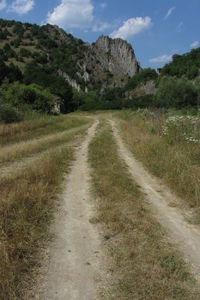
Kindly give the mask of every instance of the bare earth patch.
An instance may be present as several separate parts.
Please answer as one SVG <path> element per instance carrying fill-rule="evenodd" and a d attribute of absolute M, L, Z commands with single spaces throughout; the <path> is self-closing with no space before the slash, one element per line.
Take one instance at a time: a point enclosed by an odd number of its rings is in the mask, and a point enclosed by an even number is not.
<path fill-rule="evenodd" d="M 61 300 L 71 299 L 93 300 L 97 299 L 97 289 L 100 270 L 99 260 L 100 246 L 100 240 L 99 235 L 94 225 L 90 221 L 94 215 L 93 208 L 90 197 L 90 177 L 87 159 L 88 146 L 94 135 L 98 123 L 97 120 L 89 130 L 86 138 L 80 147 L 77 151 L 76 156 L 69 175 L 66 179 L 66 186 L 63 192 L 61 205 L 56 215 L 52 230 L 55 237 L 50 247 L 49 256 L 49 265 L 47 273 L 44 277 L 44 284 L 39 299 L 44 299 L 53 300 L 57 299 Z"/>

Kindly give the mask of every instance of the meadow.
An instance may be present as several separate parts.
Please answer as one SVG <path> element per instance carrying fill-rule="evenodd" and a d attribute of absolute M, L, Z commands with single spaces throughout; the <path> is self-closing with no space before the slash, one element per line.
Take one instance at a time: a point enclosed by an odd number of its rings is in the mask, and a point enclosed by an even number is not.
<path fill-rule="evenodd" d="M 0 151 L 1 170 L 0 185 L 1 196 L 0 203 L 0 230 L 1 234 L 0 243 L 0 258 L 1 262 L 0 269 L 0 291 L 1 299 L 26 299 L 26 290 L 30 289 L 33 279 L 33 269 L 39 266 L 43 249 L 51 237 L 49 231 L 51 221 L 55 210 L 58 204 L 58 197 L 65 174 L 69 171 L 71 163 L 73 160 L 75 148 L 79 144 L 87 130 L 91 120 L 78 115 L 70 115 L 68 116 L 41 116 L 33 120 L 27 120 L 20 123 L 8 125 L 0 125 L 1 146 Z M 9 169 L 9 173 L 4 173 L 9 163 L 13 163 L 13 169 Z M 26 158 L 32 156 L 33 160 L 26 165 Z M 45 155 L 41 156 L 44 151 Z"/>
<path fill-rule="evenodd" d="M 96 200 L 97 213 L 96 218 L 89 220 L 97 226 L 103 227 L 104 237 L 104 244 L 107 250 L 106 271 L 113 280 L 108 280 L 110 284 L 105 284 L 101 290 L 101 299 L 109 300 L 114 299 L 121 299 L 125 300 L 138 299 L 199 299 L 200 295 L 198 287 L 188 267 L 183 259 L 181 254 L 176 250 L 168 240 L 166 230 L 157 221 L 153 216 L 147 205 L 144 195 L 136 183 L 132 180 L 125 164 L 119 156 L 116 144 L 110 126 L 104 121 L 101 125 L 99 131 L 90 146 L 89 153 L 89 159 L 92 169 L 93 193 Z"/>
<path fill-rule="evenodd" d="M 164 112 L 159 110 L 140 110 L 136 111 L 125 111 L 117 113 L 121 133 L 127 145 L 136 158 L 142 162 L 151 173 L 161 179 L 179 196 L 185 201 L 181 204 L 193 209 L 194 215 L 190 222 L 199 223 L 200 195 L 200 150 L 199 146 L 200 140 L 200 117 L 198 113 L 194 115 L 189 112 L 177 111 L 169 110 Z"/>

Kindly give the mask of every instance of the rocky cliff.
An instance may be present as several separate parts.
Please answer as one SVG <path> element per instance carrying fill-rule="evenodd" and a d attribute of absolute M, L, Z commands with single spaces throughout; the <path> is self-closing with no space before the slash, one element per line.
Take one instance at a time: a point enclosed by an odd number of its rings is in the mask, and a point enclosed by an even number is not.
<path fill-rule="evenodd" d="M 128 79 L 140 70 L 140 66 L 136 58 L 132 46 L 127 42 L 121 39 L 112 39 L 106 36 L 101 36 L 96 42 L 91 45 L 67 33 L 57 26 L 47 25 L 41 26 L 13 21 L 4 20 L 0 19 L 1 32 L 0 45 L 0 53 L 1 59 L 5 60 L 6 64 L 13 63 L 19 66 L 22 72 L 26 69 L 27 64 L 32 63 L 36 66 L 44 68 L 50 68 L 52 72 L 64 77 L 66 81 L 76 89 L 86 91 L 92 89 L 103 90 L 108 87 L 120 87 L 126 84 Z"/>
<path fill-rule="evenodd" d="M 121 39 L 112 39 L 107 36 L 101 36 L 95 43 L 88 47 L 88 51 L 85 58 L 85 62 L 83 66 L 84 72 L 84 80 L 90 84 L 91 82 L 97 86 L 103 88 L 107 87 L 122 86 L 127 82 L 128 78 L 136 74 L 140 69 L 140 65 L 137 60 L 133 49 L 131 45 L 127 42 Z"/>

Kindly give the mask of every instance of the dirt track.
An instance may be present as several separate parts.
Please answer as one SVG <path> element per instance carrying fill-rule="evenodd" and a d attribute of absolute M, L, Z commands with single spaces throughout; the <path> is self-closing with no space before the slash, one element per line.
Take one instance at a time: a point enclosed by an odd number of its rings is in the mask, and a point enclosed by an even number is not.
<path fill-rule="evenodd" d="M 146 198 L 151 205 L 152 210 L 158 220 L 169 232 L 172 242 L 176 244 L 181 252 L 183 252 L 186 259 L 192 266 L 193 270 L 196 275 L 198 280 L 200 280 L 200 232 L 198 228 L 190 224 L 186 221 L 181 213 L 177 208 L 169 206 L 170 201 L 175 198 L 168 188 L 160 184 L 157 179 L 149 174 L 144 168 L 141 163 L 136 160 L 131 153 L 124 144 L 120 136 L 117 128 L 113 119 L 110 122 L 114 134 L 121 158 L 124 160 L 132 177 L 135 181 L 141 187 L 142 191 L 146 196 Z"/>
<path fill-rule="evenodd" d="M 76 299 L 81 300 L 96 300 L 97 281 L 100 269 L 98 256 L 100 251 L 100 239 L 96 230 L 89 220 L 93 215 L 93 208 L 90 199 L 90 179 L 87 158 L 88 146 L 94 135 L 98 122 L 97 120 L 88 131 L 88 135 L 78 150 L 70 173 L 66 180 L 66 186 L 63 192 L 61 200 L 61 206 L 54 222 L 53 231 L 55 238 L 50 248 L 50 262 L 44 285 L 44 290 L 39 299 L 51 300 L 64 300 L 68 299 L 72 300 Z"/>
<path fill-rule="evenodd" d="M 52 229 L 54 238 L 50 246 L 49 255 L 49 262 L 46 263 L 47 270 L 41 279 L 42 283 L 39 294 L 33 299 L 48 300 L 98 300 L 98 287 L 103 281 L 103 271 L 101 267 L 102 250 L 101 243 L 101 238 L 95 226 L 91 224 L 90 219 L 95 215 L 94 213 L 90 190 L 91 186 L 90 181 L 90 170 L 88 164 L 88 146 L 95 134 L 98 121 L 95 121 L 88 131 L 88 133 L 84 141 L 77 150 L 74 162 L 72 166 L 70 174 L 66 176 L 65 185 L 61 198 L 61 204 L 53 222 Z M 192 268 L 198 280 L 200 280 L 200 233 L 199 229 L 193 225 L 188 224 L 181 212 L 178 208 L 170 206 L 171 201 L 178 200 L 170 191 L 167 187 L 161 185 L 157 179 L 149 174 L 144 168 L 141 163 L 136 160 L 123 142 L 114 121 L 110 120 L 111 125 L 118 149 L 120 157 L 124 160 L 134 181 L 140 186 L 142 191 L 146 197 L 147 202 L 156 218 L 168 231 L 172 244 L 176 244 Z"/>

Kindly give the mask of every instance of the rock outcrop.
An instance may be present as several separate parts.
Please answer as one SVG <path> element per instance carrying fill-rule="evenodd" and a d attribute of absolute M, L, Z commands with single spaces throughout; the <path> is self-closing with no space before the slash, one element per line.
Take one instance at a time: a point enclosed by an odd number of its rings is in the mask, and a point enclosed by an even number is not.
<path fill-rule="evenodd" d="M 1 55 L 7 64 L 11 63 L 18 64 L 20 58 L 20 67 L 22 71 L 25 70 L 27 62 L 32 64 L 39 69 L 44 67 L 52 72 L 61 76 L 75 89 L 79 91 L 97 90 L 101 91 L 107 88 L 118 87 L 122 87 L 127 83 L 128 79 L 140 71 L 140 65 L 137 60 L 132 46 L 124 40 L 118 38 L 114 39 L 107 36 L 100 36 L 98 40 L 92 44 L 83 41 L 66 32 L 57 26 L 48 24 L 43 26 L 39 26 L 35 24 L 31 24 L 5 20 L 1 20 L 1 24 L 4 28 L 8 50 L 4 47 L 6 42 L 0 39 L 0 45 Z M 23 54 L 25 59 L 21 59 L 19 54 L 21 50 Z M 20 38 L 16 40 L 16 35 L 18 31 Z"/>
<path fill-rule="evenodd" d="M 112 39 L 106 36 L 101 36 L 97 41 L 95 44 L 95 48 L 99 49 L 101 53 L 103 56 L 107 54 L 108 58 L 108 62 L 107 66 L 110 72 L 115 72 L 116 68 L 125 75 L 127 75 L 131 77 L 136 74 L 139 70 L 140 66 L 136 59 L 134 51 L 132 47 L 129 43 L 124 40 L 117 38 L 119 39 Z"/>
<path fill-rule="evenodd" d="M 145 97 L 143 96 L 153 95 L 155 93 L 156 89 L 156 84 L 154 80 L 150 80 L 143 84 L 142 84 L 134 89 L 126 92 L 126 98 L 132 100 L 139 97 Z"/>
<path fill-rule="evenodd" d="M 136 58 L 134 51 L 132 47 L 129 43 L 124 40 L 120 39 L 113 39 L 107 36 L 101 36 L 96 42 L 89 47 L 85 57 L 85 61 L 83 67 L 84 78 L 85 82 L 91 83 L 102 89 L 109 87 L 121 86 L 125 85 L 128 79 L 134 75 L 139 71 L 141 67 Z"/>

